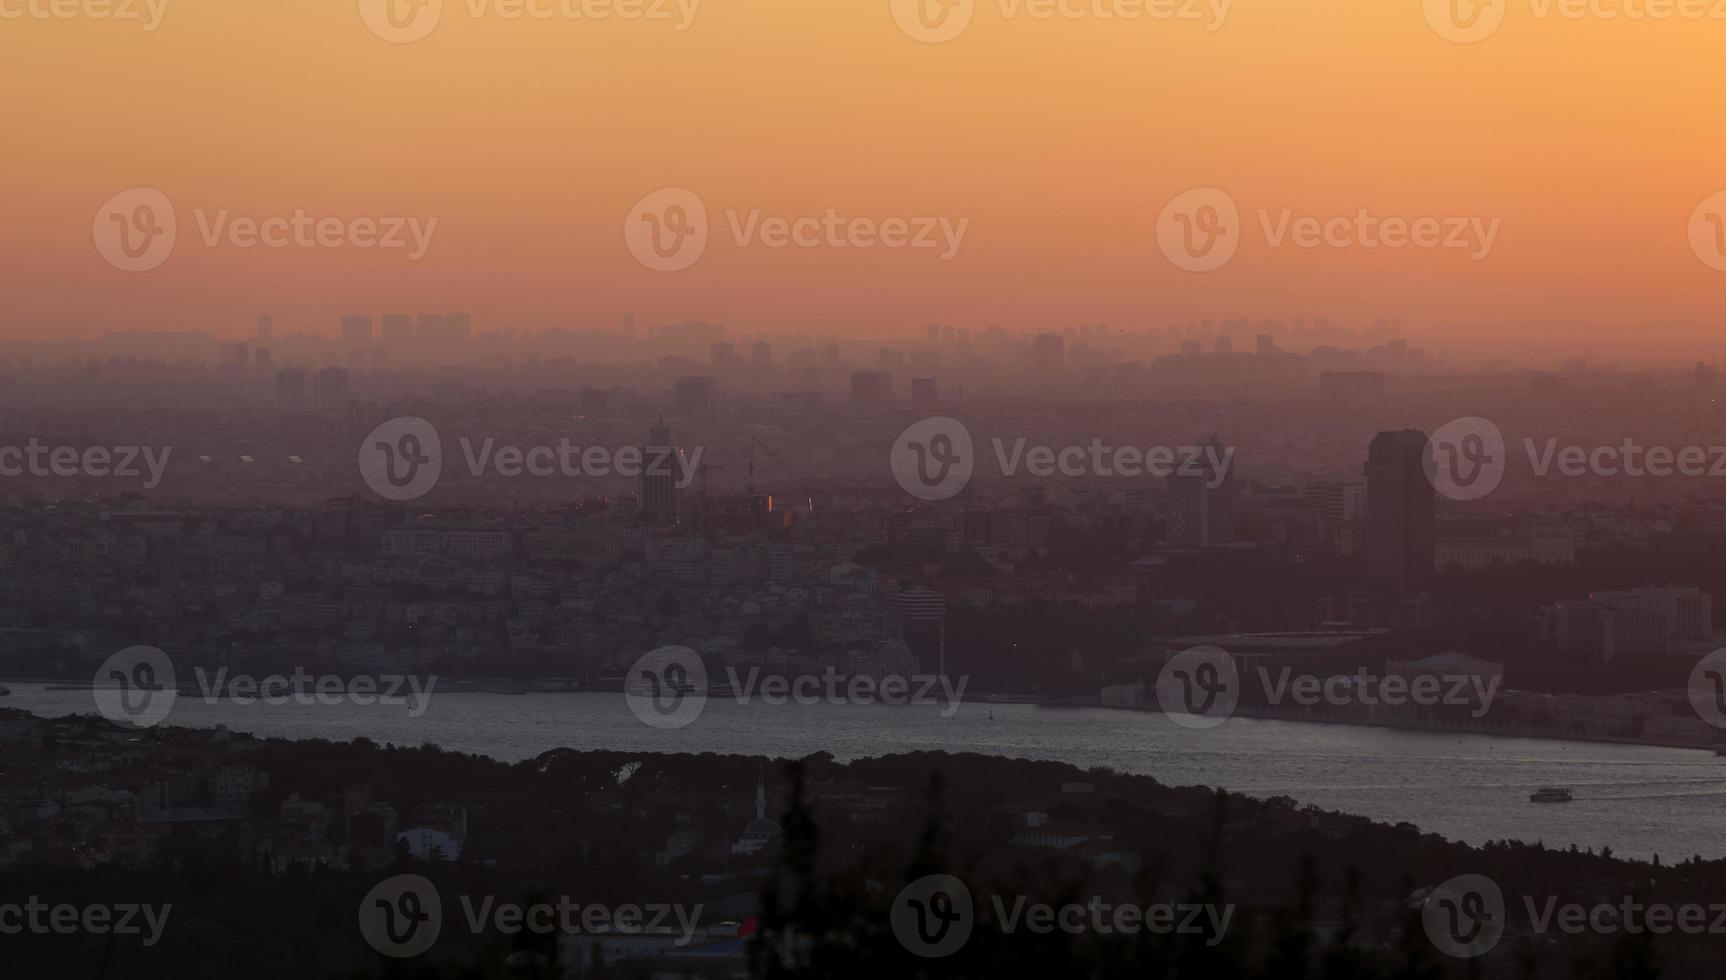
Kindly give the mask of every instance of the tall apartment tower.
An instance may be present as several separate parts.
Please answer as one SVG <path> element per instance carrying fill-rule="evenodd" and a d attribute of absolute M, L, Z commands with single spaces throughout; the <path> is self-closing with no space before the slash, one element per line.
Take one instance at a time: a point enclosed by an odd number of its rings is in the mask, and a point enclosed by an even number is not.
<path fill-rule="evenodd" d="M 1367 501 L 1365 544 L 1369 592 L 1376 596 L 1405 596 L 1421 592 L 1429 582 L 1434 568 L 1435 491 L 1425 469 L 1430 452 L 1427 435 L 1418 430 L 1382 431 L 1371 441 L 1366 465 Z"/>
<path fill-rule="evenodd" d="M 1226 545 L 1234 542 L 1234 492 L 1232 459 L 1219 439 L 1214 436 L 1202 445 L 1206 451 L 1188 465 L 1184 459 L 1177 459 L 1178 469 L 1168 480 L 1168 537 L 1171 544 L 1186 548 L 1206 548 Z"/>
<path fill-rule="evenodd" d="M 641 479 L 641 517 L 650 523 L 663 526 L 676 524 L 678 520 L 678 453 L 672 443 L 671 432 L 662 415 L 650 429 L 648 440 L 643 452 L 643 469 Z"/>

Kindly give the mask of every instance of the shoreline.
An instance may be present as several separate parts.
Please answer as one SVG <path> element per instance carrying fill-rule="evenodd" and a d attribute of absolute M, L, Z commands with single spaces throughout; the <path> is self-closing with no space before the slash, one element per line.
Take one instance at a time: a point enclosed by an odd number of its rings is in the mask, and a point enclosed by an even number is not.
<path fill-rule="evenodd" d="M 1339 716 L 1317 713 L 1305 708 L 1281 710 L 1238 706 L 1231 717 L 1325 725 L 1340 725 L 1408 731 L 1418 731 L 1606 744 L 1615 744 L 1701 751 L 1717 754 L 1726 753 L 1726 742 L 1701 743 L 1636 736 L 1617 736 L 1586 732 L 1556 730 L 1534 726 L 1501 724 L 1483 725 L 1425 719 L 1369 718 Z M 1160 707 L 1135 707 L 1104 704 L 1099 700 L 1068 700 L 1045 702 L 1040 707 L 1053 708 L 1097 708 L 1118 711 L 1166 714 Z"/>

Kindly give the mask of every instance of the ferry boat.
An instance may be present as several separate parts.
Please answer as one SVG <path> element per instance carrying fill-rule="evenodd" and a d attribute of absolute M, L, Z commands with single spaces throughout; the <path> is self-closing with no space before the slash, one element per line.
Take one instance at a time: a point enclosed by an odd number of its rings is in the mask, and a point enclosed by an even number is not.
<path fill-rule="evenodd" d="M 1542 787 L 1530 795 L 1531 802 L 1542 803 L 1564 803 L 1573 801 L 1573 795 L 1571 790 L 1567 788 L 1551 787 Z"/>

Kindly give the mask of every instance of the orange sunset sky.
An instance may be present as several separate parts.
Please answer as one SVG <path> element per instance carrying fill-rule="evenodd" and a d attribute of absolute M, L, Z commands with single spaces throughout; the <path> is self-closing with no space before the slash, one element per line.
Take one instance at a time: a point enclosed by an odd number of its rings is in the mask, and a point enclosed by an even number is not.
<path fill-rule="evenodd" d="M 257 312 L 273 312 L 280 328 L 333 332 L 340 313 L 471 309 L 477 328 L 611 325 L 627 310 L 643 324 L 706 318 L 741 331 L 807 329 L 869 335 L 907 332 L 929 322 L 1035 328 L 1104 321 L 1127 329 L 1207 317 L 1307 315 L 1356 324 L 1394 315 L 1420 337 L 1519 341 L 1565 351 L 1626 335 L 1676 357 L 1712 356 L 1726 304 L 1726 272 L 1709 267 L 1690 238 L 1699 204 L 1726 185 L 1726 3 L 1686 1 L 1694 16 L 1631 18 L 1648 0 L 1602 0 L 1576 18 L 1541 0 L 1499 0 L 1502 25 L 1473 44 L 1445 38 L 1419 0 L 1234 0 L 1215 24 L 1215 1 L 1191 5 L 1197 20 L 1119 14 L 1139 0 L 1073 0 L 1073 17 L 1038 18 L 1012 0 L 977 0 L 958 36 L 930 44 L 901 29 L 889 0 L 699 0 L 688 23 L 675 3 L 664 18 L 510 18 L 482 0 L 448 0 L 424 39 L 394 44 L 369 28 L 358 0 L 168 0 L 155 27 L 90 15 L 117 3 L 150 17 L 144 0 L 0 0 L 0 75 L 6 82 L 4 175 L 9 201 L 0 236 L 5 337 L 93 336 L 109 329 L 197 329 L 244 336 Z M 195 213 L 437 218 L 425 256 L 350 247 L 244 248 L 201 240 Z M 1463 216 L 1501 222 L 1488 256 L 1450 249 L 1271 246 L 1257 213 L 1350 217 L 1362 208 L 1379 217 Z M 739 246 L 725 214 L 756 209 L 764 216 L 944 217 L 969 224 L 951 260 L 917 249 Z M 623 222 L 638 199 L 663 187 L 689 188 L 708 207 L 710 243 L 696 264 L 675 273 L 645 269 L 624 245 Z M 172 200 L 179 232 L 172 258 L 150 272 L 120 272 L 93 245 L 92 219 L 117 192 L 155 187 Z M 1198 186 L 1223 189 L 1241 209 L 1239 252 L 1214 272 L 1179 269 L 1158 249 L 1158 216 L 1174 196 Z"/>

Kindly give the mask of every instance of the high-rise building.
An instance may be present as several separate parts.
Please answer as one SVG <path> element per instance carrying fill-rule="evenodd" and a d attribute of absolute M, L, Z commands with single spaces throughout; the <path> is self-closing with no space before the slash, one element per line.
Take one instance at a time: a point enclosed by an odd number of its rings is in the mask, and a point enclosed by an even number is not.
<path fill-rule="evenodd" d="M 649 437 L 643 451 L 643 467 L 641 479 L 641 517 L 651 524 L 666 526 L 678 523 L 678 499 L 677 476 L 679 470 L 677 449 L 673 446 L 670 429 L 662 416 L 650 428 Z"/>
<path fill-rule="evenodd" d="M 932 377 L 913 377 L 910 381 L 910 394 L 913 407 L 921 409 L 927 409 L 935 407 L 938 402 L 938 397 L 936 379 Z"/>
<path fill-rule="evenodd" d="M 1381 431 L 1371 442 L 1365 469 L 1367 497 L 1365 545 L 1369 591 L 1376 596 L 1402 596 L 1423 592 L 1434 570 L 1435 491 L 1426 471 L 1430 451 L 1427 435 L 1419 430 Z"/>
<path fill-rule="evenodd" d="M 349 407 L 351 395 L 348 370 L 338 367 L 327 367 L 317 372 L 314 385 L 317 411 L 329 415 L 345 415 Z"/>
<path fill-rule="evenodd" d="M 710 414 L 713 409 L 715 383 L 713 377 L 697 376 L 681 377 L 674 383 L 673 396 L 674 411 L 679 415 L 688 416 Z"/>
<path fill-rule="evenodd" d="M 863 405 L 876 405 L 884 403 L 887 399 L 889 388 L 889 375 L 882 371 L 854 371 L 851 376 L 851 399 L 853 403 Z"/>
<path fill-rule="evenodd" d="M 258 318 L 257 327 L 257 335 L 256 339 L 261 342 L 265 342 L 272 339 L 273 324 L 273 317 L 269 314 L 260 314 Z"/>
<path fill-rule="evenodd" d="M 607 389 L 584 387 L 580 394 L 580 413 L 584 416 L 590 418 L 603 418 L 609 416 L 612 410 L 611 392 Z"/>
<path fill-rule="evenodd" d="M 446 331 L 446 319 L 443 315 L 422 313 L 417 316 L 414 332 L 414 339 L 419 342 L 426 343 L 439 343 L 444 339 Z"/>
<path fill-rule="evenodd" d="M 307 376 L 304 367 L 280 368 L 275 375 L 275 397 L 277 408 L 286 411 L 303 411 L 308 407 Z"/>
<path fill-rule="evenodd" d="M 342 317 L 340 327 L 340 336 L 343 344 L 348 347 L 369 345 L 373 338 L 373 319 L 370 315 L 360 314 L 350 314 Z"/>
<path fill-rule="evenodd" d="M 385 344 L 398 347 L 407 346 L 414 338 L 414 322 L 412 317 L 406 314 L 385 314 L 381 320 L 381 339 Z"/>
<path fill-rule="evenodd" d="M 1038 333 L 1032 338 L 1031 355 L 1033 364 L 1040 370 L 1058 373 L 1065 368 L 1065 349 L 1064 338 L 1061 334 L 1047 333 Z"/>
<path fill-rule="evenodd" d="M 1179 458 L 1177 471 L 1168 478 L 1168 538 L 1171 544 L 1185 548 L 1205 548 L 1226 545 L 1234 541 L 1234 491 L 1232 461 L 1220 440 L 1214 436 L 1202 446 L 1209 450 L 1190 462 Z"/>

